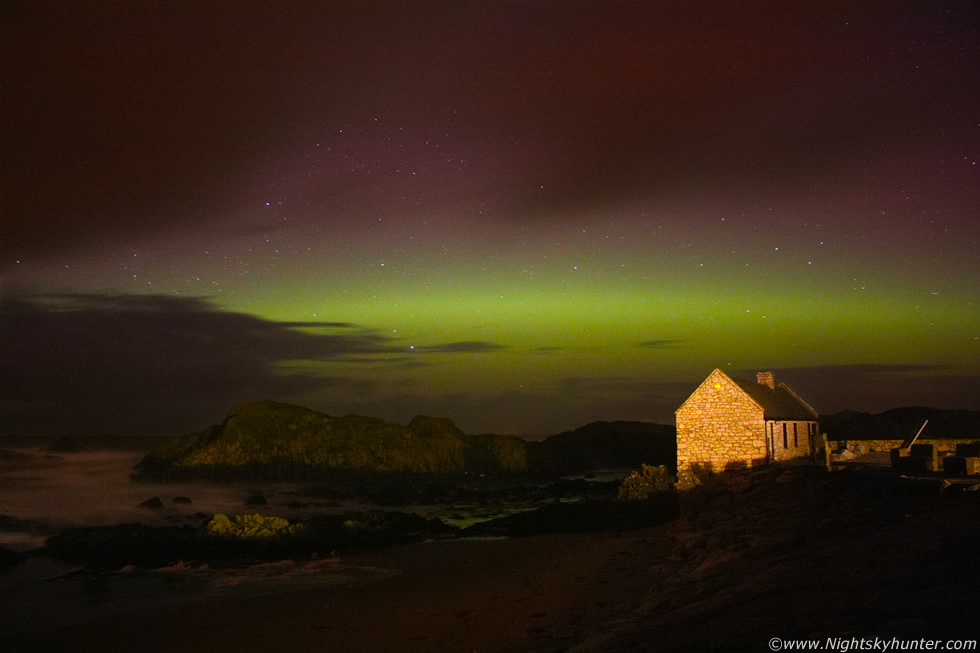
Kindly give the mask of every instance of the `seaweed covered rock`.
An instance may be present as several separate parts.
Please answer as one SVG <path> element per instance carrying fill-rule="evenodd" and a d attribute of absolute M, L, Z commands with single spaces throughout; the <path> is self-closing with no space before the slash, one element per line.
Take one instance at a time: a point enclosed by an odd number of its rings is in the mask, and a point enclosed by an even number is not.
<path fill-rule="evenodd" d="M 275 516 L 264 516 L 258 513 L 253 514 L 237 515 L 231 518 L 224 514 L 218 512 L 208 523 L 205 528 L 208 533 L 216 535 L 249 538 L 263 538 L 297 534 L 303 527 L 301 523 L 291 524 L 288 520 Z"/>
<path fill-rule="evenodd" d="M 232 479 L 240 478 L 295 479 L 315 478 L 333 472 L 396 474 L 460 474 L 467 471 L 522 472 L 527 468 L 524 444 L 521 439 L 493 436 L 466 436 L 449 419 L 418 416 L 405 426 L 370 417 L 352 415 L 335 417 L 297 406 L 269 401 L 255 401 L 233 408 L 223 423 L 193 434 L 172 439 L 152 451 L 135 467 L 134 480 L 176 480 L 192 478 Z"/>

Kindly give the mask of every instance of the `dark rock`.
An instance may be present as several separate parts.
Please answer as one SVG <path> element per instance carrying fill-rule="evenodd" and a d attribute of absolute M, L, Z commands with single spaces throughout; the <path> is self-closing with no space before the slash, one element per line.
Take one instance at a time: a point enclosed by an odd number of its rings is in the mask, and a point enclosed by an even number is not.
<path fill-rule="evenodd" d="M 19 466 L 32 466 L 40 464 L 50 464 L 62 462 L 64 459 L 59 456 L 49 454 L 39 456 L 32 454 L 10 450 L 0 449 L 0 462 L 10 465 Z"/>
<path fill-rule="evenodd" d="M 171 499 L 173 504 L 178 505 L 191 505 L 192 501 L 189 497 L 183 496 L 176 496 Z"/>
<path fill-rule="evenodd" d="M 45 528 L 43 524 L 39 522 L 12 517 L 5 514 L 0 514 L 0 532 L 42 532 Z"/>
<path fill-rule="evenodd" d="M 170 566 L 180 561 L 187 563 L 232 563 L 259 560 L 278 560 L 329 556 L 334 552 L 355 549 L 367 549 L 434 538 L 455 536 L 459 530 L 436 519 L 426 519 L 414 514 L 376 511 L 317 516 L 308 522 L 289 523 L 274 517 L 247 515 L 230 517 L 217 515 L 200 527 L 182 526 L 151 527 L 141 524 L 125 524 L 101 527 L 68 528 L 47 540 L 46 553 L 55 558 L 82 563 L 97 569 L 118 569 L 128 565 L 143 568 Z M 234 532 L 221 534 L 215 523 L 253 524 L 260 516 L 263 523 L 286 524 L 283 528 L 275 527 L 269 536 L 228 537 Z"/>
<path fill-rule="evenodd" d="M 46 546 L 47 553 L 55 558 L 84 563 L 95 568 L 108 569 L 118 569 L 127 565 L 145 568 L 172 565 L 181 560 L 187 561 L 204 559 L 206 555 L 206 541 L 197 534 L 197 529 L 189 527 L 168 527 L 156 528 L 140 524 L 123 524 L 114 526 L 69 528 L 47 539 Z M 215 549 L 214 553 L 217 557 L 221 552 Z"/>
<path fill-rule="evenodd" d="M 14 566 L 23 562 L 26 558 L 26 554 L 18 553 L 0 545 L 0 574 L 5 573 Z"/>
<path fill-rule="evenodd" d="M 72 438 L 62 437 L 52 442 L 45 447 L 44 451 L 55 454 L 64 453 L 78 453 L 86 450 L 85 448 Z"/>
<path fill-rule="evenodd" d="M 163 509 L 164 505 L 159 497 L 154 497 L 141 502 L 138 507 L 147 509 L 156 510 Z"/>
<path fill-rule="evenodd" d="M 4 449 L 0 449 L 0 461 L 16 461 L 32 459 L 36 457 L 34 455 L 16 451 Z"/>
<path fill-rule="evenodd" d="M 248 495 L 244 501 L 245 506 L 258 506 L 267 504 L 267 499 L 263 494 L 259 493 L 253 493 Z"/>

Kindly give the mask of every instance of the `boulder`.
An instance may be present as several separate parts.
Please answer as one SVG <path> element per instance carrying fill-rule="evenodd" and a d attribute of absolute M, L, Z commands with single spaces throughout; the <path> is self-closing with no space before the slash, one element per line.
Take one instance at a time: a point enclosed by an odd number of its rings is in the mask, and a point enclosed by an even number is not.
<path fill-rule="evenodd" d="M 617 493 L 617 499 L 621 501 L 640 500 L 645 500 L 656 494 L 670 491 L 672 486 L 671 475 L 666 466 L 662 465 L 658 466 L 642 465 L 640 470 L 635 470 L 625 477 Z"/>

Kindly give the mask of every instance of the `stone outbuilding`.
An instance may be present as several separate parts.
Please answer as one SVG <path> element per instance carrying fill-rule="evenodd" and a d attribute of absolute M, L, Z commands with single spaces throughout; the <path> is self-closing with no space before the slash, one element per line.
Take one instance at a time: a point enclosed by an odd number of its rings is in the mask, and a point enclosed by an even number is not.
<path fill-rule="evenodd" d="M 815 450 L 818 431 L 818 413 L 785 384 L 776 385 L 773 372 L 759 372 L 755 382 L 732 378 L 716 368 L 676 411 L 678 486 L 690 488 L 701 474 L 744 468 L 811 455 Z"/>

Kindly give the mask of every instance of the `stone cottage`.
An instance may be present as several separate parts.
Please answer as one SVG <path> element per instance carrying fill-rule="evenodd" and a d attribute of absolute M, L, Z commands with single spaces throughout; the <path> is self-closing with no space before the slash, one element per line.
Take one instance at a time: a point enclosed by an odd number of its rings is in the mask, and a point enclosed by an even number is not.
<path fill-rule="evenodd" d="M 810 455 L 815 449 L 818 428 L 816 411 L 785 384 L 776 385 L 773 372 L 758 372 L 756 382 L 734 379 L 716 368 L 676 411 L 678 484 L 682 487 L 693 485 L 700 474 L 748 467 Z"/>

